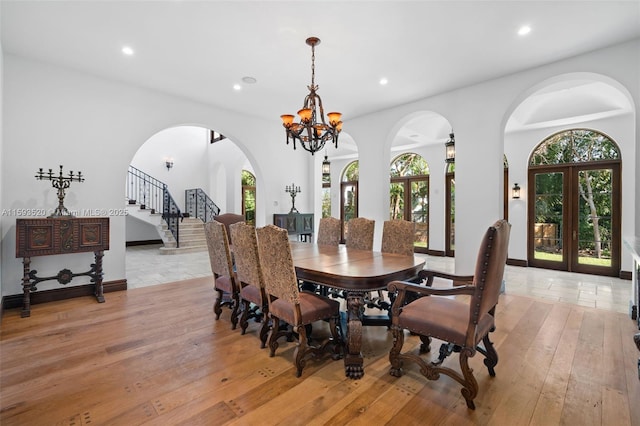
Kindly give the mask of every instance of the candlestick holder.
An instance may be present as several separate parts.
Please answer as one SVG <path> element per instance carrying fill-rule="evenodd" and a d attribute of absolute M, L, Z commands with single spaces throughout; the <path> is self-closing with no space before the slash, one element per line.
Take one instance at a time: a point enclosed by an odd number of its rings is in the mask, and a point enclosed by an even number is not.
<path fill-rule="evenodd" d="M 63 167 L 61 164 L 60 167 L 59 175 L 55 176 L 52 171 L 52 169 L 50 169 L 45 173 L 41 167 L 34 177 L 38 180 L 47 180 L 51 181 L 53 188 L 57 189 L 58 202 L 59 202 L 58 206 L 55 210 L 52 215 L 48 216 L 49 218 L 62 217 L 62 216 L 73 217 L 73 216 L 64 205 L 63 203 L 65 196 L 65 190 L 69 188 L 71 182 L 83 182 L 84 180 L 80 171 L 75 176 L 73 171 L 69 172 L 68 176 L 63 176 Z"/>
<path fill-rule="evenodd" d="M 285 192 L 289 193 L 291 197 L 292 201 L 292 207 L 289 213 L 290 214 L 295 213 L 299 213 L 297 209 L 295 207 L 295 198 L 297 194 L 301 192 L 300 186 L 296 187 L 294 183 L 293 182 L 291 186 L 286 185 L 288 186 L 285 187 Z"/>

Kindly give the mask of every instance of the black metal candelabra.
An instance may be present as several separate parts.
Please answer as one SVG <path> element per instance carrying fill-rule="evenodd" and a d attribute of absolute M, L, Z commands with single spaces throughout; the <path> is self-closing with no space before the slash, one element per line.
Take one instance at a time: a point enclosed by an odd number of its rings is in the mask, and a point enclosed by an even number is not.
<path fill-rule="evenodd" d="M 36 180 L 49 180 L 52 182 L 52 186 L 57 189 L 57 194 L 59 203 L 53 214 L 47 217 L 53 218 L 63 216 L 67 216 L 74 217 L 63 204 L 65 196 L 65 190 L 69 188 L 71 182 L 83 182 L 84 180 L 80 171 L 75 176 L 73 171 L 70 171 L 68 176 L 63 176 L 63 167 L 61 164 L 60 167 L 59 175 L 55 176 L 52 171 L 52 169 L 50 169 L 45 173 L 41 167 L 35 176 Z"/>
<path fill-rule="evenodd" d="M 295 198 L 297 194 L 301 192 L 300 186 L 296 187 L 294 183 L 290 186 L 287 185 L 285 188 L 285 192 L 289 193 L 292 199 L 292 207 L 289 213 L 299 213 L 297 209 L 295 207 Z"/>

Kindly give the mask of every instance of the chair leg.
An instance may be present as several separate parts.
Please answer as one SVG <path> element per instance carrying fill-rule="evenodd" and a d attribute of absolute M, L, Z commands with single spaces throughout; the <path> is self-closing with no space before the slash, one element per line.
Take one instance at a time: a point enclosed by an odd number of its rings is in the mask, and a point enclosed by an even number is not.
<path fill-rule="evenodd" d="M 221 290 L 215 289 L 218 294 L 214 304 L 213 310 L 216 315 L 215 320 L 219 320 L 222 310 L 221 306 L 222 304 L 223 293 Z"/>
<path fill-rule="evenodd" d="M 339 315 L 330 318 L 329 323 L 331 335 L 332 336 L 333 352 L 332 358 L 335 360 L 340 359 L 342 356 L 344 345 L 341 328 L 339 327 L 340 319 Z"/>
<path fill-rule="evenodd" d="M 495 377 L 495 372 L 494 368 L 498 362 L 498 355 L 492 343 L 489 338 L 489 333 L 483 339 L 484 347 L 486 353 L 482 353 L 485 357 L 484 363 L 488 370 L 491 377 Z"/>
<path fill-rule="evenodd" d="M 231 317 L 232 329 L 235 330 L 238 322 L 238 315 L 240 303 L 239 295 L 238 293 L 234 293 L 233 295 L 232 293 L 232 312 Z"/>
<path fill-rule="evenodd" d="M 398 327 L 392 326 L 393 344 L 389 354 L 389 360 L 391 365 L 389 373 L 395 377 L 401 377 L 403 373 L 402 368 L 403 363 L 400 357 L 401 352 L 404 341 L 404 330 Z"/>
<path fill-rule="evenodd" d="M 473 374 L 473 369 L 470 368 L 468 364 L 468 359 L 474 355 L 474 350 L 467 348 L 462 348 L 459 355 L 459 362 L 464 379 L 462 383 L 463 387 L 461 390 L 463 396 L 469 409 L 475 410 L 475 406 L 473 399 L 477 396 L 478 388 L 478 384 Z"/>
<path fill-rule="evenodd" d="M 246 300 L 242 299 L 242 309 L 239 322 L 241 329 L 241 335 L 244 335 L 248 326 L 248 319 L 250 311 L 250 302 Z"/>
<path fill-rule="evenodd" d="M 306 326 L 302 325 L 295 326 L 298 334 L 298 341 L 295 348 L 293 356 L 294 360 L 294 365 L 296 368 L 296 377 L 300 377 L 303 369 L 306 364 L 305 357 L 307 353 L 307 347 L 308 349 Z"/>
<path fill-rule="evenodd" d="M 270 351 L 270 357 L 273 357 L 278 346 L 277 340 L 280 333 L 279 327 L 280 323 L 279 318 L 272 316 L 272 322 L 269 333 L 268 338 L 268 344 Z"/>
<path fill-rule="evenodd" d="M 259 333 L 261 344 L 261 349 L 266 347 L 266 343 L 268 338 L 269 332 L 269 325 L 268 310 L 265 308 L 263 308 L 263 312 L 262 325 L 260 329 L 260 333 Z"/>

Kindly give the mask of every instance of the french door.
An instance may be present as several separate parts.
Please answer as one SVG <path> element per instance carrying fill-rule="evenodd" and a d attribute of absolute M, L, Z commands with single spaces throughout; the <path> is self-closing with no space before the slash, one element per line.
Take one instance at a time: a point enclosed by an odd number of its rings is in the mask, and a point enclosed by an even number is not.
<path fill-rule="evenodd" d="M 537 166 L 529 168 L 528 261 L 530 266 L 601 275 L 618 276 L 620 269 L 621 236 L 620 215 L 620 161 L 604 162 L 600 161 L 596 163 L 564 164 L 556 166 Z"/>
<path fill-rule="evenodd" d="M 428 239 L 429 231 L 428 227 L 429 219 L 428 212 L 429 214 L 428 203 L 429 195 L 428 191 L 429 185 L 429 179 L 427 175 L 420 177 L 400 177 L 391 179 L 390 188 L 391 199 L 390 208 L 390 219 L 403 219 L 415 223 L 414 251 L 419 252 L 426 252 L 428 247 Z"/>

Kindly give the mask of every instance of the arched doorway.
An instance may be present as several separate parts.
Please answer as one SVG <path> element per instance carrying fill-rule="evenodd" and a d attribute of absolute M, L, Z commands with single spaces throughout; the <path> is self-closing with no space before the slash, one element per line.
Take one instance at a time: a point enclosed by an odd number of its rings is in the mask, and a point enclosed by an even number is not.
<path fill-rule="evenodd" d="M 620 271 L 621 233 L 621 181 L 620 177 L 621 163 L 619 148 L 613 140 L 598 131 L 587 129 L 571 129 L 554 134 L 540 143 L 530 157 L 528 175 L 529 200 L 528 219 L 528 261 L 530 266 L 602 275 L 618 276 Z"/>

